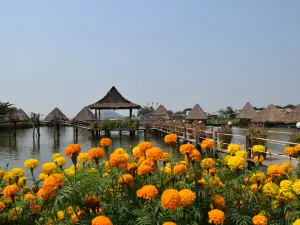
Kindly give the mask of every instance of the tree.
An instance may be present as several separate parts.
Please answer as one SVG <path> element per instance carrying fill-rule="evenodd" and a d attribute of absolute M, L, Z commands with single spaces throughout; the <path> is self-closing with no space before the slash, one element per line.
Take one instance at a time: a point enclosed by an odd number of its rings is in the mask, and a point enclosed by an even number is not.
<path fill-rule="evenodd" d="M 157 108 L 158 103 L 154 104 L 152 101 L 151 106 L 148 102 L 147 105 L 145 105 L 138 111 L 137 115 L 138 117 L 143 116 L 150 115 L 153 111 L 154 113 L 155 108 Z"/>
<path fill-rule="evenodd" d="M 168 114 L 170 118 L 172 118 L 174 113 L 172 110 L 168 110 Z"/>
<path fill-rule="evenodd" d="M 227 115 L 234 113 L 234 111 L 232 107 L 231 106 L 227 106 L 225 109 L 221 109 L 218 111 L 220 114 Z"/>
<path fill-rule="evenodd" d="M 14 105 L 8 102 L 4 102 L 0 101 L 0 115 L 7 115 L 11 112 L 13 112 L 17 109 L 14 107 L 12 106 Z"/>
<path fill-rule="evenodd" d="M 187 108 L 183 110 L 183 112 L 185 115 L 187 111 L 192 111 L 192 108 Z"/>

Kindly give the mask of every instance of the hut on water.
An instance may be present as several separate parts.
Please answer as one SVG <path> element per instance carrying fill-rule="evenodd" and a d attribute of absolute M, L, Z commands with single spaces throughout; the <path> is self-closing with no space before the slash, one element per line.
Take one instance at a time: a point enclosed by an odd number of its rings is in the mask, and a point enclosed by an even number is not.
<path fill-rule="evenodd" d="M 49 122 L 54 122 L 54 120 L 61 121 L 69 121 L 69 119 L 57 108 L 54 109 L 50 112 L 48 116 L 45 117 L 44 121 Z"/>
<path fill-rule="evenodd" d="M 159 107 L 154 111 L 153 111 L 149 117 L 150 120 L 170 120 L 170 117 L 167 110 L 163 105 L 159 105 Z"/>
<path fill-rule="evenodd" d="M 286 115 L 279 109 L 272 104 L 269 105 L 269 106 L 258 113 L 257 115 L 253 117 L 253 121 L 257 122 L 268 123 L 278 124 L 286 122 Z"/>
<path fill-rule="evenodd" d="M 74 121 L 79 122 L 87 123 L 95 120 L 95 115 L 86 107 L 84 107 L 73 119 Z"/>
<path fill-rule="evenodd" d="M 11 116 L 12 121 L 21 122 L 25 122 L 30 121 L 30 119 L 28 115 L 20 108 L 21 109 L 17 109 Z"/>
<path fill-rule="evenodd" d="M 252 120 L 257 114 L 252 105 L 248 102 L 247 102 L 239 114 L 238 118 L 248 120 Z"/>
<path fill-rule="evenodd" d="M 208 118 L 203 110 L 200 106 L 199 104 L 196 104 L 193 108 L 191 112 L 190 111 L 186 118 L 190 123 L 191 123 L 196 120 L 200 121 L 205 120 L 209 119 Z"/>
<path fill-rule="evenodd" d="M 287 122 L 293 124 L 291 123 L 296 123 L 300 122 L 300 104 L 298 104 L 291 112 L 287 113 L 285 118 Z"/>

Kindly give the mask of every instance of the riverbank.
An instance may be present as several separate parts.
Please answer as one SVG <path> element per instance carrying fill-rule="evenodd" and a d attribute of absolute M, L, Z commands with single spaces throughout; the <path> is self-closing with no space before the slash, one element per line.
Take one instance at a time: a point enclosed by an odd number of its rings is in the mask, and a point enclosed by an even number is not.
<path fill-rule="evenodd" d="M 15 128 L 20 129 L 25 129 L 32 128 L 32 122 L 19 122 L 15 125 L 18 126 Z M 0 128 L 1 130 L 5 130 L 9 129 L 9 123 L 0 123 Z"/>

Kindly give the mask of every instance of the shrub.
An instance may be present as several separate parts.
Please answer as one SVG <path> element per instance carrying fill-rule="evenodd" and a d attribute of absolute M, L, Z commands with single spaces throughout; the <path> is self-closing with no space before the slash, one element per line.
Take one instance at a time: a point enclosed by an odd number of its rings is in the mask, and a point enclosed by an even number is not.
<path fill-rule="evenodd" d="M 300 132 L 297 132 L 293 134 L 290 136 L 289 142 L 294 143 L 300 144 Z M 293 144 L 292 146 L 294 146 Z"/>
<path fill-rule="evenodd" d="M 223 148 L 228 146 L 226 144 L 230 144 L 232 140 L 233 136 L 232 135 L 232 128 L 230 126 L 226 125 L 222 125 L 220 129 L 219 130 L 219 138 L 221 142 L 222 144 L 223 142 Z M 224 135 L 226 134 L 231 134 L 229 135 Z M 225 144 L 225 147 L 224 145 Z"/>
<path fill-rule="evenodd" d="M 267 137 L 267 131 L 264 127 L 264 126 L 260 124 L 256 124 L 252 123 L 252 125 L 251 123 L 247 129 L 246 133 L 247 139 L 246 147 L 249 148 L 255 145 L 261 145 L 265 146 L 265 145 L 267 141 L 263 140 L 256 139 L 258 138 L 262 138 L 266 139 Z"/>

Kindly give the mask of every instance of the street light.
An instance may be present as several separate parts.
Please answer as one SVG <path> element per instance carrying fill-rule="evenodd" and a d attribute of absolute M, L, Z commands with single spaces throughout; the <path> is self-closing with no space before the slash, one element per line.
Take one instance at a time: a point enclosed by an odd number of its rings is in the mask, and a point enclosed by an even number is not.
<path fill-rule="evenodd" d="M 296 125 L 296 127 L 300 132 L 300 123 L 299 121 Z"/>
<path fill-rule="evenodd" d="M 230 128 L 232 126 L 232 122 L 230 121 L 227 123 Z"/>

